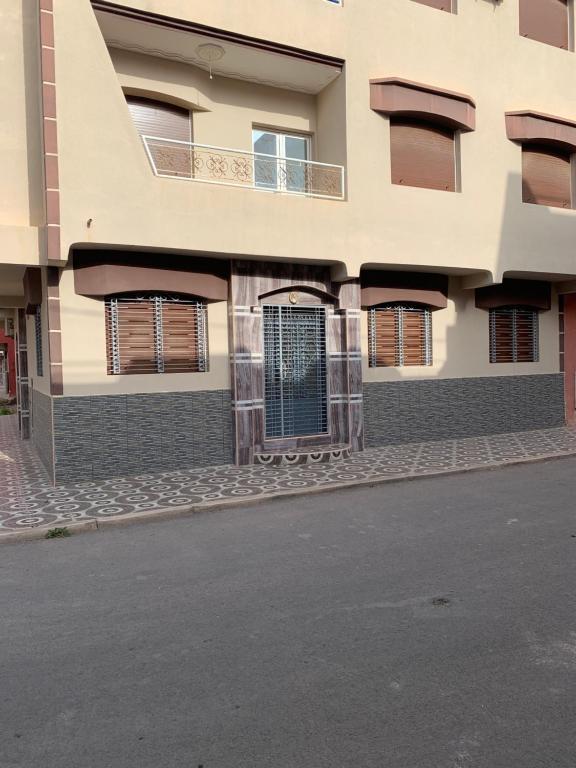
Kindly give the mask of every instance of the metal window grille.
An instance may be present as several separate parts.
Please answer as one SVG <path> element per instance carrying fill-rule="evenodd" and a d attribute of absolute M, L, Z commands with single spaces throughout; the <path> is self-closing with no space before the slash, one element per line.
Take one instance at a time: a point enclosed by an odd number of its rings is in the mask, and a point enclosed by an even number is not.
<path fill-rule="evenodd" d="M 490 310 L 489 316 L 490 338 L 490 363 L 498 363 L 539 362 L 539 333 L 538 312 L 532 309 L 521 307 L 507 307 Z"/>
<path fill-rule="evenodd" d="M 389 305 L 370 309 L 368 318 L 369 326 L 369 367 L 397 367 L 413 365 L 432 365 L 432 314 L 430 308 L 402 305 Z"/>
<path fill-rule="evenodd" d="M 324 307 L 265 305 L 263 309 L 265 410 L 265 438 L 277 438 L 324 434 L 328 432 L 326 363 L 326 320 Z"/>
<path fill-rule="evenodd" d="M 107 299 L 105 303 L 107 342 L 108 374 L 174 373 L 183 372 L 203 372 L 208 371 L 206 305 L 201 301 L 170 296 L 139 296 Z"/>
<path fill-rule="evenodd" d="M 43 359 L 42 336 L 42 329 L 41 306 L 37 306 L 34 318 L 35 328 L 35 342 L 36 364 L 36 373 L 38 377 L 43 377 Z"/>

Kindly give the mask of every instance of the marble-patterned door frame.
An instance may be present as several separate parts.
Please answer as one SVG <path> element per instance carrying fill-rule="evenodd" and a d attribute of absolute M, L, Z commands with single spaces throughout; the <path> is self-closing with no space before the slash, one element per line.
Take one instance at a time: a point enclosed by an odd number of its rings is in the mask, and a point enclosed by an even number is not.
<path fill-rule="evenodd" d="M 328 444 L 348 444 L 354 452 L 363 449 L 362 390 L 360 336 L 360 287 L 358 279 L 339 283 L 332 281 L 329 267 L 299 264 L 240 261 L 233 261 L 231 266 L 229 311 L 230 353 L 235 461 L 240 465 L 252 463 L 256 452 L 286 452 L 306 446 L 320 446 Z M 265 415 L 262 305 L 272 303 L 287 304 L 291 293 L 299 305 L 323 305 L 326 310 L 327 384 L 329 433 L 315 436 L 265 440 Z"/>

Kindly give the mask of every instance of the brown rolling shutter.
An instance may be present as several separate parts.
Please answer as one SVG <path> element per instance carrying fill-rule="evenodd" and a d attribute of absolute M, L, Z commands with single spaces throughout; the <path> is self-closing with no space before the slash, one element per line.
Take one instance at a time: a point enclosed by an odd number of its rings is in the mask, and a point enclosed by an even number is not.
<path fill-rule="evenodd" d="M 448 12 L 452 12 L 452 0 L 415 0 L 420 4 Z"/>
<path fill-rule="evenodd" d="M 426 360 L 425 341 L 426 327 L 425 310 L 420 311 L 403 312 L 403 365 L 426 365 Z"/>
<path fill-rule="evenodd" d="M 567 0 L 520 0 L 519 17 L 519 35 L 564 49 L 568 49 L 569 29 L 568 4 Z"/>
<path fill-rule="evenodd" d="M 490 314 L 490 361 L 494 363 L 498 363 L 514 362 L 513 347 L 513 318 L 512 313 L 508 310 L 492 310 Z"/>
<path fill-rule="evenodd" d="M 392 367 L 397 365 L 397 349 L 399 341 L 398 336 L 398 327 L 397 314 L 395 308 L 382 308 L 380 309 L 371 311 L 370 334 L 370 340 L 371 356 L 370 363 L 371 367 Z"/>
<path fill-rule="evenodd" d="M 503 308 L 490 310 L 490 363 L 499 363 L 538 362 L 538 314 L 535 310 L 519 307 L 507 307 Z"/>
<path fill-rule="evenodd" d="M 196 303 L 192 304 L 184 303 L 164 303 L 162 310 L 163 343 L 164 373 L 185 372 L 201 371 L 199 342 L 200 328 L 199 307 Z"/>
<path fill-rule="evenodd" d="M 536 333 L 538 316 L 536 312 L 532 310 L 517 309 L 515 321 L 515 354 L 516 362 L 533 362 L 537 360 L 537 340 Z"/>
<path fill-rule="evenodd" d="M 391 161 L 392 183 L 402 185 L 449 191 L 455 191 L 455 150 L 454 131 L 434 124 L 417 121 L 393 118 L 390 122 L 391 138 Z"/>
<path fill-rule="evenodd" d="M 155 373 L 157 369 L 155 348 L 155 324 L 154 300 L 116 301 L 114 313 L 108 303 L 106 313 L 108 357 L 108 373 L 135 374 Z M 114 358 L 117 362 L 114 367 Z"/>
<path fill-rule="evenodd" d="M 524 202 L 563 208 L 571 208 L 571 158 L 569 153 L 555 149 L 539 146 L 524 146 L 522 150 L 522 186 Z"/>
<path fill-rule="evenodd" d="M 191 116 L 189 110 L 170 104 L 139 97 L 126 96 L 127 105 L 136 128 L 140 136 L 154 136 L 167 141 L 149 141 L 148 145 L 158 174 L 185 177 L 191 176 L 191 147 L 174 143 L 178 141 L 192 142 L 191 123 Z"/>
<path fill-rule="evenodd" d="M 381 367 L 423 365 L 431 365 L 431 310 L 424 307 L 396 306 L 372 308 L 369 312 L 369 367 Z"/>
<path fill-rule="evenodd" d="M 207 370 L 206 359 L 206 308 L 204 303 L 198 300 L 163 296 L 153 296 L 146 298 L 110 298 L 106 300 L 106 321 L 108 374 L 132 374 L 198 372 Z"/>

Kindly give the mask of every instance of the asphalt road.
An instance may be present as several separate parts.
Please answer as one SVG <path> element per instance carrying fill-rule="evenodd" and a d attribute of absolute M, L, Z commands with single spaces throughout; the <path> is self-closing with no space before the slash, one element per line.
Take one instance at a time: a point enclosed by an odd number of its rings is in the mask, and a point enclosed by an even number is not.
<path fill-rule="evenodd" d="M 31 542 L 0 547 L 0 768 L 545 768 L 575 768 L 576 756 L 576 459 L 569 459 L 498 470 L 352 490 L 49 541 Z"/>

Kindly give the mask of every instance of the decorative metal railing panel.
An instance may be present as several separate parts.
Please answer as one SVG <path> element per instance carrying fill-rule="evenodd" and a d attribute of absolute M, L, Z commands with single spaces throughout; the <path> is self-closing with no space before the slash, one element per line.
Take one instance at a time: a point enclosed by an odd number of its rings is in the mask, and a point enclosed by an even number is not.
<path fill-rule="evenodd" d="M 182 179 L 217 184 L 331 199 L 344 199 L 344 170 L 342 166 L 295 159 L 167 139 L 153 136 L 143 136 L 142 139 L 151 165 L 156 176 Z"/>

